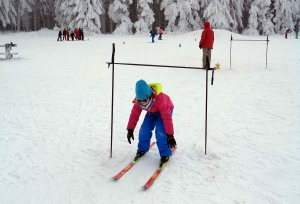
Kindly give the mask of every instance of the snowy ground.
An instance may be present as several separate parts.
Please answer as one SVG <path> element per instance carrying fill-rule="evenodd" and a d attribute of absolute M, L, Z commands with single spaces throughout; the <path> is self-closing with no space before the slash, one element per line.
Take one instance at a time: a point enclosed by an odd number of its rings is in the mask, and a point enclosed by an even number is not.
<path fill-rule="evenodd" d="M 12 50 L 19 53 L 14 59 L 8 60 L 4 59 L 4 55 L 0 55 L 0 89 L 0 199 L 3 204 L 55 204 L 138 203 L 155 204 L 164 203 L 177 204 L 206 203 L 265 204 L 300 203 L 300 66 L 298 51 L 300 40 L 286 39 L 281 35 L 269 36 L 268 67 L 265 67 L 266 42 L 232 42 L 232 69 L 230 69 L 230 31 L 215 30 L 215 44 L 212 54 L 212 64 L 221 63 L 221 69 L 216 71 L 214 85 L 209 85 L 208 114 L 208 144 L 207 155 L 204 154 L 205 118 L 205 71 L 201 70 L 122 66 L 115 65 L 114 131 L 113 148 L 113 155 L 110 159 L 111 83 L 113 70 L 104 63 L 111 60 L 112 43 L 116 44 L 116 62 L 122 62 L 189 66 L 200 67 L 202 51 L 198 47 L 199 38 L 202 30 L 181 35 L 164 35 L 163 40 L 152 43 L 150 36 L 115 36 L 111 35 L 87 36 L 85 41 L 75 42 L 56 42 L 57 32 L 43 30 L 39 32 L 12 34 L 0 34 L 0 45 L 11 41 L 19 46 Z M 135 82 L 141 78 L 149 82 L 162 82 L 163 91 L 171 97 L 175 106 L 173 118 L 178 149 L 169 164 L 151 188 L 144 192 L 141 187 L 149 178 L 159 163 L 159 155 L 156 145 L 119 182 L 110 179 L 130 162 L 136 153 L 138 123 L 133 144 L 128 144 L 126 127 L 134 96 Z M 234 39 L 255 39 L 266 40 L 264 36 L 244 36 L 232 34 Z"/>

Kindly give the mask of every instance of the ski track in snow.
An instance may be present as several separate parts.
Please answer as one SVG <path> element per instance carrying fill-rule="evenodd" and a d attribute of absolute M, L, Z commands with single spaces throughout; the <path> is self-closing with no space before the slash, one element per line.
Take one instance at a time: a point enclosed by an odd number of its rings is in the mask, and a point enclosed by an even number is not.
<path fill-rule="evenodd" d="M 233 203 L 237 204 L 254 203 L 300 203 L 299 145 L 300 102 L 299 58 L 282 48 L 296 49 L 297 44 L 291 40 L 287 41 L 281 36 L 270 36 L 268 69 L 265 69 L 265 44 L 233 42 L 232 59 L 232 70 L 229 66 L 230 32 L 217 30 L 215 45 L 212 55 L 212 64 L 221 63 L 221 69 L 215 71 L 213 87 L 210 83 L 211 73 L 209 71 L 208 130 L 207 156 L 204 154 L 205 90 L 205 71 L 151 67 L 152 68 L 115 65 L 113 157 L 110 159 L 111 85 L 112 66 L 108 69 L 105 63 L 111 60 L 112 43 L 116 43 L 116 62 L 123 62 L 193 66 L 201 66 L 201 53 L 197 46 L 201 31 L 180 35 L 164 35 L 165 40 L 151 44 L 149 38 L 142 36 L 115 36 L 109 35 L 87 36 L 85 42 L 56 42 L 56 33 L 49 31 L 1 35 L 0 44 L 12 41 L 19 45 L 16 49 L 19 54 L 14 60 L 0 60 L 0 203 L 10 204 L 19 203 L 122 203 L 213 203 Z M 162 82 L 163 91 L 170 95 L 175 105 L 173 118 L 178 149 L 172 159 L 151 188 L 145 191 L 141 187 L 150 177 L 159 163 L 158 149 L 155 145 L 131 170 L 118 181 L 113 181 L 111 177 L 127 165 L 134 158 L 138 137 L 138 130 L 145 113 L 143 113 L 135 131 L 135 140 L 129 146 L 126 136 L 126 127 L 134 96 L 134 83 L 142 77 L 148 82 Z M 262 36 L 244 36 L 233 34 L 235 38 L 244 39 L 253 38 L 266 39 Z"/>

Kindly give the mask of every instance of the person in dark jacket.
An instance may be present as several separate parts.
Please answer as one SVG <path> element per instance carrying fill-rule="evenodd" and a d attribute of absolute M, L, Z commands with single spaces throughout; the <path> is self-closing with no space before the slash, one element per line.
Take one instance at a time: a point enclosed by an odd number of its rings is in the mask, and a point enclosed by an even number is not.
<path fill-rule="evenodd" d="M 59 30 L 58 37 L 57 41 L 59 41 L 59 38 L 61 42 L 62 41 L 62 37 L 61 39 L 62 34 L 61 30 Z"/>
<path fill-rule="evenodd" d="M 83 28 L 79 28 L 79 30 L 80 40 L 84 40 L 84 33 Z"/>
<path fill-rule="evenodd" d="M 81 40 L 81 28 L 78 28 L 78 40 Z"/>
<path fill-rule="evenodd" d="M 298 35 L 299 31 L 297 27 L 294 31 L 295 33 L 295 38 L 298 39 Z"/>
<path fill-rule="evenodd" d="M 154 43 L 154 40 L 156 33 L 155 29 L 152 29 L 150 32 L 151 35 L 149 36 L 152 37 L 152 43 Z"/>
<path fill-rule="evenodd" d="M 206 66 L 207 60 L 206 62 L 206 57 L 208 54 L 209 66 L 210 68 L 211 60 L 211 49 L 213 49 L 214 39 L 214 31 L 210 28 L 210 24 L 209 22 L 205 22 L 204 25 L 204 29 L 201 35 L 201 38 L 199 44 L 199 48 L 203 50 L 203 55 L 202 60 L 203 64 L 203 68 L 207 67 Z"/>
<path fill-rule="evenodd" d="M 73 27 L 72 29 L 71 27 L 69 31 L 71 36 L 72 41 L 74 41 L 74 37 L 75 35 Z"/>
<path fill-rule="evenodd" d="M 63 40 L 66 40 L 66 29 L 63 29 Z"/>

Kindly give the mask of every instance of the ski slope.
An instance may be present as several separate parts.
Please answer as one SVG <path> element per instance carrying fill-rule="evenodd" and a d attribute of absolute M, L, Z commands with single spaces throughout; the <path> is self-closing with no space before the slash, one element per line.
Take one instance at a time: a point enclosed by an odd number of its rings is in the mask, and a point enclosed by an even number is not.
<path fill-rule="evenodd" d="M 265 40 L 266 36 L 244 36 L 221 30 L 215 30 L 215 42 L 212 54 L 212 66 L 219 62 L 222 69 L 214 71 L 214 86 L 208 85 L 208 131 L 207 154 L 204 154 L 205 120 L 205 82 L 206 72 L 202 70 L 178 69 L 159 67 L 127 66 L 115 65 L 113 142 L 112 157 L 110 157 L 111 126 L 112 66 L 108 68 L 107 62 L 111 61 L 112 43 L 116 45 L 115 62 L 201 67 L 202 50 L 197 47 L 202 30 L 180 35 L 163 35 L 163 40 L 152 43 L 149 35 L 141 36 L 87 35 L 84 41 L 69 41 L 57 42 L 57 33 L 48 29 L 37 32 L 23 33 L 0 33 L 0 44 L 12 42 L 18 45 L 13 51 L 20 53 L 11 60 L 0 58 L 0 197 L 2 204 L 90 204 L 107 203 L 156 204 L 160 203 L 177 204 L 206 203 L 265 204 L 300 203 L 300 70 L 300 62 L 298 52 L 300 40 L 286 39 L 281 35 L 269 36 L 268 57 L 268 65 L 266 69 L 266 42 L 232 42 L 232 66 L 230 70 L 230 35 L 235 39 L 254 39 Z M 175 106 L 173 118 L 176 139 L 178 147 L 176 153 L 150 189 L 144 191 L 142 187 L 156 169 L 160 159 L 156 145 L 127 173 L 120 180 L 115 181 L 111 178 L 129 163 L 135 155 L 138 141 L 138 131 L 145 112 L 141 115 L 132 144 L 128 144 L 126 128 L 135 92 L 135 81 L 143 79 L 149 83 L 156 82 L 162 83 L 163 91 L 170 96 Z"/>

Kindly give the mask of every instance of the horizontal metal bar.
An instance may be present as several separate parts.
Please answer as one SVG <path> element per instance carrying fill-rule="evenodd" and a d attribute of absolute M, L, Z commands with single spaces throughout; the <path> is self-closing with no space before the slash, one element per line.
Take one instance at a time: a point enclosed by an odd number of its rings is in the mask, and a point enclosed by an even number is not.
<path fill-rule="evenodd" d="M 233 41 L 271 41 L 269 40 L 230 40 Z"/>
<path fill-rule="evenodd" d="M 109 65 L 111 64 L 124 65 L 140 66 L 144 66 L 159 67 L 175 68 L 190 69 L 201 69 L 206 70 L 206 68 L 192 67 L 177 66 L 163 65 L 157 65 L 147 64 L 143 64 L 127 63 L 117 63 L 105 62 Z M 214 70 L 217 68 L 213 67 L 215 68 L 208 68 L 208 70 Z"/>

